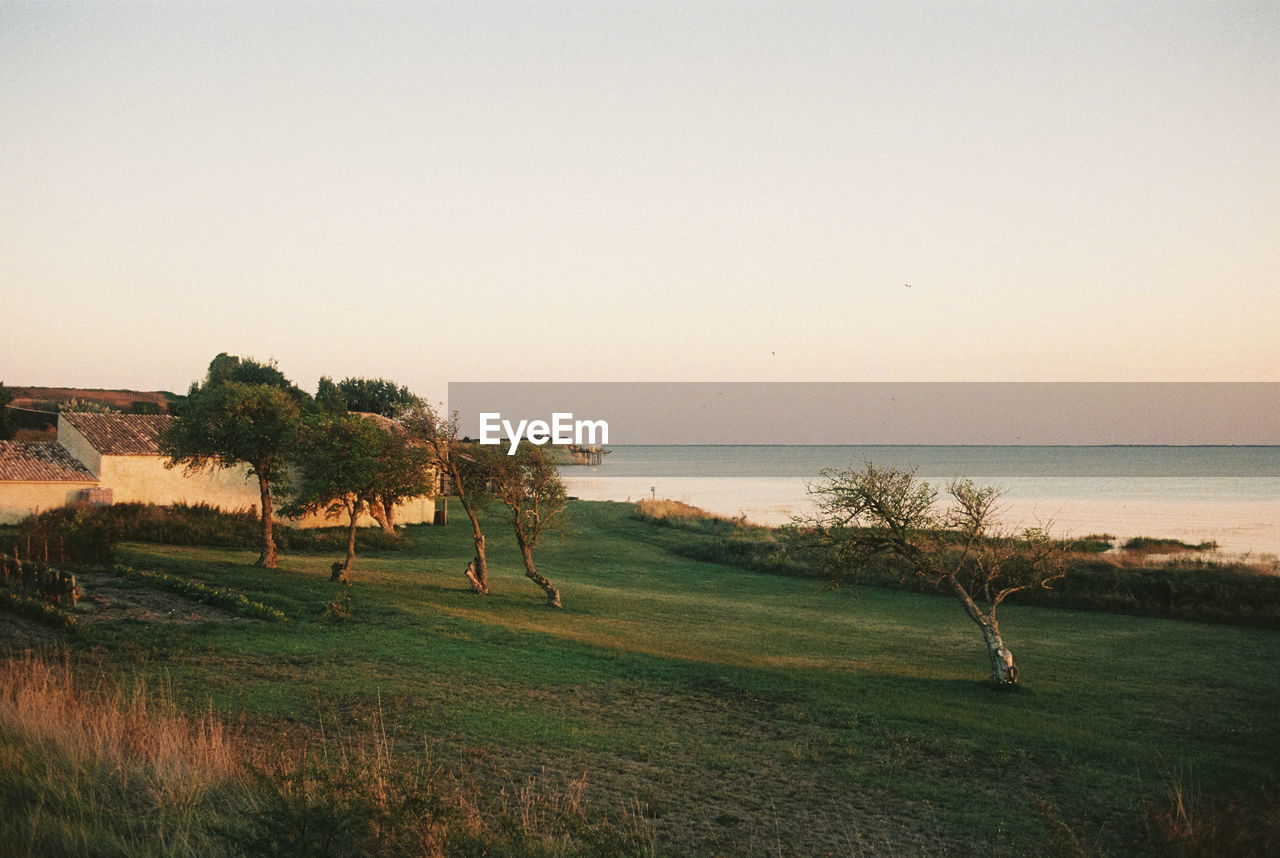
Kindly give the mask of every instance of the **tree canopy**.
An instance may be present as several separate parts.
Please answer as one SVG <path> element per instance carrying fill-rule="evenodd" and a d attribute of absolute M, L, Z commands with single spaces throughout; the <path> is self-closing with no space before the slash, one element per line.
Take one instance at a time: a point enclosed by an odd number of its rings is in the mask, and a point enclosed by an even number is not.
<path fill-rule="evenodd" d="M 210 363 L 203 386 L 206 389 L 233 382 L 248 385 L 264 385 L 278 388 L 284 391 L 300 406 L 305 409 L 310 408 L 313 402 L 312 397 L 287 378 L 278 367 L 274 359 L 264 363 L 251 358 L 235 356 L 223 352 L 214 357 Z"/>
<path fill-rule="evenodd" d="M 422 400 L 404 386 L 399 386 L 390 380 L 379 378 L 374 379 L 348 377 L 335 384 L 330 377 L 321 377 L 317 391 L 316 402 L 322 409 L 330 411 L 348 411 L 379 414 L 393 419 L 408 410 L 423 405 Z"/>
<path fill-rule="evenodd" d="M 354 415 L 321 413 L 307 418 L 301 425 L 293 456 L 299 472 L 299 479 L 287 509 L 290 514 L 323 513 L 330 517 L 347 516 L 348 534 L 347 556 L 339 571 L 344 582 L 354 560 L 356 528 L 361 515 L 370 511 L 389 480 L 398 488 L 404 484 L 406 478 L 400 473 L 401 461 L 389 461 L 388 452 L 393 446 L 389 432 L 377 424 Z M 419 486 L 424 494 L 431 487 L 424 479 Z"/>

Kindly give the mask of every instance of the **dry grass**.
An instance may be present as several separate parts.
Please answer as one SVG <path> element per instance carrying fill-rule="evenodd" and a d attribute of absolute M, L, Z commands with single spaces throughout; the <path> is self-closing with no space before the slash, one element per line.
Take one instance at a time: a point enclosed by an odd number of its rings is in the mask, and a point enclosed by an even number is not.
<path fill-rule="evenodd" d="M 679 501 L 666 499 L 658 500 L 651 500 L 645 499 L 635 503 L 635 510 L 636 514 L 647 518 L 662 519 L 673 517 L 686 518 L 720 518 L 698 507 Z"/>
<path fill-rule="evenodd" d="M 635 512 L 638 516 L 655 520 L 679 519 L 724 521 L 742 525 L 746 524 L 745 517 L 728 517 L 715 514 L 681 501 L 665 499 L 641 500 L 634 505 Z"/>
<path fill-rule="evenodd" d="M 30 653 L 0 661 L 0 729 L 50 753 L 82 761 L 86 764 L 141 768 L 148 772 L 163 795 L 186 797 L 211 782 L 233 776 L 240 766 L 239 748 L 224 726 L 208 712 L 197 721 L 180 714 L 165 695 L 151 695 L 142 680 L 136 680 L 128 691 L 121 687 L 82 690 L 76 686 L 67 659 L 48 659 Z"/>
<path fill-rule="evenodd" d="M 0 841 L 6 856 L 184 856 L 222 854 L 278 856 L 442 856 L 446 854 L 497 854 L 570 858 L 604 844 L 604 854 L 651 855 L 656 834 L 640 807 L 624 810 L 614 821 L 589 808 L 584 800 L 586 773 L 559 789 L 544 780 L 529 779 L 521 788 L 488 792 L 431 763 L 429 755 L 403 748 L 388 734 L 379 704 L 364 723 L 336 723 L 296 745 L 259 746 L 225 727 L 211 712 L 194 719 L 182 715 L 163 688 L 157 693 L 139 680 L 128 686 L 81 687 L 67 655 L 47 657 L 29 652 L 0 659 Z"/>
<path fill-rule="evenodd" d="M 7 796 L 5 813 L 0 821 L 0 837 L 14 849 L 10 855 L 197 855 L 216 842 L 210 831 L 209 797 L 222 787 L 236 783 L 242 762 L 238 743 L 210 713 L 196 720 L 181 715 L 166 695 L 153 695 L 143 684 L 85 689 L 78 687 L 66 657 L 46 659 L 29 653 L 0 661 L 0 791 Z"/>

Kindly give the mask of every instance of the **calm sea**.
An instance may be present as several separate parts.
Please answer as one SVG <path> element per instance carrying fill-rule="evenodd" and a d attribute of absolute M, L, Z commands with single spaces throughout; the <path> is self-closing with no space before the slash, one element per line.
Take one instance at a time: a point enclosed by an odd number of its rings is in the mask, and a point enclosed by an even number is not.
<path fill-rule="evenodd" d="M 806 488 L 826 468 L 856 468 L 867 462 L 915 470 L 918 477 L 939 486 L 958 476 L 1005 489 L 1005 521 L 1014 525 L 1051 524 L 1057 530 L 1078 535 L 1107 532 L 1122 538 L 1139 535 L 1218 542 L 1224 553 L 1280 554 L 1280 447 L 1058 446 L 706 446 L 614 446 L 599 467 L 572 466 L 561 469 L 571 495 L 594 500 L 636 500 L 653 496 L 684 501 L 719 514 L 744 516 L 761 524 L 779 524 L 810 509 Z"/>

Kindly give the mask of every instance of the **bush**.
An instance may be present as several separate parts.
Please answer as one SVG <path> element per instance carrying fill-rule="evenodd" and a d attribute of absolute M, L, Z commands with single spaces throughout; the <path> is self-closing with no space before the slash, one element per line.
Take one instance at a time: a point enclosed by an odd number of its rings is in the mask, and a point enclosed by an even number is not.
<path fill-rule="evenodd" d="M 54 569 L 45 564 L 32 561 L 22 561 L 17 558 L 0 555 L 0 587 L 11 592 L 41 600 L 59 608 L 73 609 L 81 596 L 74 575 Z"/>
<path fill-rule="evenodd" d="M 18 529 L 18 546 L 30 557 L 66 562 L 107 564 L 113 560 L 116 544 L 125 541 L 208 547 L 258 549 L 261 543 L 261 524 L 256 514 L 248 510 L 228 512 L 206 504 L 177 504 L 169 506 L 131 502 L 106 505 L 81 504 L 46 511 L 22 521 Z M 344 527 L 305 529 L 275 524 L 274 539 L 279 550 L 303 553 L 346 552 L 347 533 Z M 402 534 L 387 534 L 376 528 L 361 528 L 357 533 L 357 546 L 364 550 L 402 550 L 410 544 Z"/>
<path fill-rule="evenodd" d="M 22 521 L 18 529 L 18 549 L 25 549 L 28 559 L 41 559 L 47 562 L 106 563 L 112 559 L 116 545 L 120 538 L 117 524 L 110 515 L 102 513 L 106 507 L 84 504 L 47 510 Z"/>

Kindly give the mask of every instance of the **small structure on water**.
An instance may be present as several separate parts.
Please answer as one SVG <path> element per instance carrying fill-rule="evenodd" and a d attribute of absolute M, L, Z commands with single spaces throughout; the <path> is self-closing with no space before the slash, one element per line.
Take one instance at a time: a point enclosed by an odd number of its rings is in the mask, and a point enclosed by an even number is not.
<path fill-rule="evenodd" d="M 597 466 L 602 464 L 603 456 L 613 452 L 596 445 L 585 446 L 575 445 L 569 445 L 568 450 L 572 464 L 579 465 Z"/>

